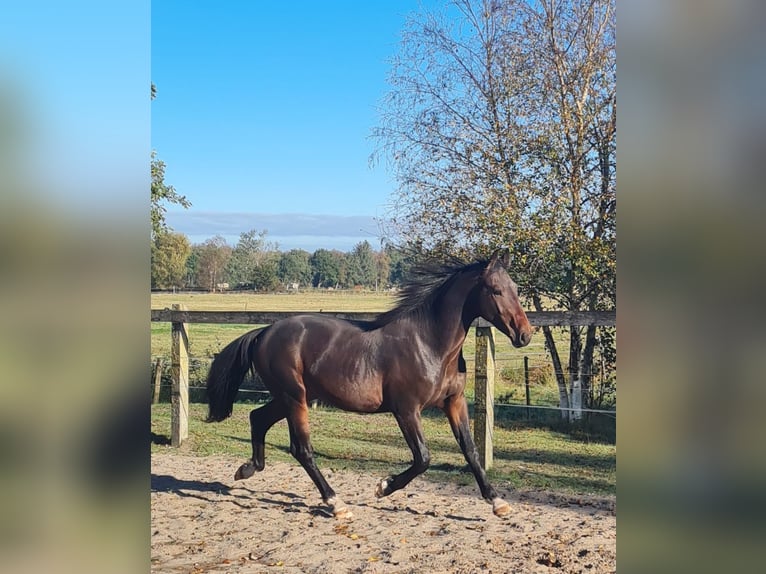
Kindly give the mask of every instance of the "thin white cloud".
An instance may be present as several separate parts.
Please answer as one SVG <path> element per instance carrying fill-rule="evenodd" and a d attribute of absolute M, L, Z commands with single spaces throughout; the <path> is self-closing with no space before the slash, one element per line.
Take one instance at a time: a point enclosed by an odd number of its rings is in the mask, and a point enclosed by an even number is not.
<path fill-rule="evenodd" d="M 277 242 L 281 249 L 301 248 L 312 251 L 318 248 L 349 250 L 358 242 L 368 240 L 375 249 L 379 248 L 379 229 L 377 220 L 370 216 L 321 215 L 298 213 L 267 214 L 255 213 L 237 213 L 194 211 L 180 211 L 166 213 L 166 221 L 172 229 L 187 236 L 192 243 L 199 243 L 210 237 L 221 235 L 231 244 L 236 243 L 240 233 L 252 230 L 268 230 L 268 240 Z"/>

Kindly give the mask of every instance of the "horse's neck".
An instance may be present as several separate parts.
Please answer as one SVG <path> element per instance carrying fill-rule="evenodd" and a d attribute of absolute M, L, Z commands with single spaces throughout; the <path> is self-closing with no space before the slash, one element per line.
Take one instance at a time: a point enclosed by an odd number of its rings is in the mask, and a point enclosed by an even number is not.
<path fill-rule="evenodd" d="M 454 284 L 439 298 L 435 312 L 435 334 L 442 352 L 450 351 L 461 347 L 467 335 L 468 330 L 476 315 L 469 298 L 476 285 L 476 276 L 472 273 L 462 277 L 454 278 Z"/>

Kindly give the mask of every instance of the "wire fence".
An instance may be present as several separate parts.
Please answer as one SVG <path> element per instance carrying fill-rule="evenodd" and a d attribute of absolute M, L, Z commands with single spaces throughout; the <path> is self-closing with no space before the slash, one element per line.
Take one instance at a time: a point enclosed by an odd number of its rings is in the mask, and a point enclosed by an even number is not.
<path fill-rule="evenodd" d="M 608 345 L 597 352 L 602 359 L 597 363 L 593 372 L 578 380 L 581 375 L 556 372 L 553 351 L 558 351 L 563 358 L 569 351 L 569 341 L 565 339 L 549 353 L 547 342 L 530 345 L 522 356 L 510 348 L 510 343 L 503 338 L 493 340 L 491 325 L 479 319 L 464 343 L 467 382 L 465 393 L 472 411 L 474 399 L 476 408 L 473 412 L 475 440 L 484 465 L 491 466 L 492 424 L 504 425 L 529 424 L 575 433 L 582 432 L 587 439 L 614 441 L 616 437 L 616 371 L 609 372 L 605 367 L 613 368 L 613 350 Z M 155 370 L 152 382 L 154 402 L 171 401 L 172 442 L 178 447 L 188 435 L 188 402 L 206 402 L 205 379 L 219 341 L 207 338 L 203 356 L 190 354 L 187 325 L 195 323 L 243 326 L 269 324 L 295 314 L 287 312 L 186 311 L 181 304 L 174 304 L 172 309 L 152 310 L 152 322 L 170 323 L 171 347 L 168 351 L 161 342 L 156 350 L 161 357 L 154 356 Z M 591 325 L 614 328 L 614 312 L 540 312 L 528 315 L 531 324 L 556 327 Z M 248 376 L 239 389 L 237 401 L 260 402 L 269 395 L 259 378 Z M 338 318 L 357 319 L 366 317 L 369 313 L 331 313 Z M 180 373 L 171 368 L 167 355 L 171 351 Z M 496 408 L 486 409 L 491 403 Z"/>
<path fill-rule="evenodd" d="M 590 413 L 608 416 L 616 420 L 616 408 L 569 407 L 565 409 L 558 404 L 558 386 L 549 379 L 559 374 L 567 378 L 570 374 L 554 371 L 550 363 L 497 367 L 494 406 L 503 408 L 540 409 L 549 411 Z M 191 402 L 206 402 L 204 383 L 212 358 L 189 357 L 190 380 L 189 389 Z M 160 379 L 158 384 L 156 371 L 153 370 L 152 385 L 156 402 L 169 402 L 172 385 L 170 371 L 170 357 L 155 354 L 152 358 L 152 369 L 161 368 Z M 251 400 L 260 397 L 268 398 L 269 393 L 258 377 L 248 374 L 239 390 L 238 400 Z M 513 401 L 512 393 L 504 392 L 510 388 L 518 392 L 525 390 L 525 374 L 528 379 L 536 381 L 534 385 L 539 392 L 539 387 L 545 387 L 550 396 L 546 397 L 535 392 L 536 403 Z M 525 358 L 539 357 L 549 358 L 548 353 L 530 353 Z M 593 370 L 592 376 L 604 375 L 601 370 Z M 536 373 L 544 373 L 543 381 Z M 543 398 L 548 400 L 547 404 L 540 404 Z M 508 375 L 515 372 L 518 377 Z"/>

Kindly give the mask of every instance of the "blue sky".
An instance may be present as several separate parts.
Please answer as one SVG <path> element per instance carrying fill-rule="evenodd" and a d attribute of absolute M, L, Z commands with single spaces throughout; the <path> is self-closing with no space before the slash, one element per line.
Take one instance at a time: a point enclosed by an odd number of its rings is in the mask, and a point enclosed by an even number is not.
<path fill-rule="evenodd" d="M 302 2 L 193 2 L 160 0 L 152 3 L 151 76 L 158 92 L 152 104 L 152 147 L 166 164 L 166 181 L 193 203 L 188 211 L 171 206 L 167 215 L 168 224 L 197 242 L 219 233 L 233 244 L 241 231 L 269 229 L 269 238 L 285 249 L 297 247 L 309 250 L 325 247 L 347 250 L 365 238 L 379 248 L 377 219 L 385 217 L 395 184 L 384 160 L 371 167 L 368 161 L 376 146 L 369 133 L 379 122 L 376 109 L 387 88 L 386 79 L 407 15 L 425 4 L 417 0 Z"/>

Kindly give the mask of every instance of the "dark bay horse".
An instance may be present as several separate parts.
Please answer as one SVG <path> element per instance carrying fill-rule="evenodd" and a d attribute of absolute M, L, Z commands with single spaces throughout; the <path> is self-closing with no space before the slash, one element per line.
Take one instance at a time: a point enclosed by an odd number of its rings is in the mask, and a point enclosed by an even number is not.
<path fill-rule="evenodd" d="M 291 453 L 303 467 L 336 517 L 349 514 L 315 464 L 309 431 L 308 405 L 314 398 L 348 411 L 364 413 L 392 412 L 413 455 L 413 464 L 405 471 L 380 481 L 375 496 L 382 497 L 402 488 L 429 467 L 430 457 L 421 425 L 421 410 L 434 406 L 443 410 L 485 500 L 491 503 L 497 516 L 509 514 L 511 508 L 488 482 L 470 432 L 467 404 L 463 393 L 466 381 L 462 347 L 470 326 L 477 317 L 483 317 L 508 336 L 515 347 L 526 346 L 533 332 L 518 298 L 517 287 L 506 271 L 509 262 L 508 251 L 498 251 L 489 260 L 463 265 L 421 268 L 410 283 L 404 286 L 397 306 L 372 321 L 349 321 L 316 314 L 299 314 L 243 335 L 226 346 L 213 361 L 208 377 L 209 421 L 221 421 L 230 415 L 238 389 L 249 369 L 258 373 L 272 396 L 270 402 L 250 413 L 253 456 L 235 473 L 235 479 L 245 479 L 264 469 L 265 434 L 278 421 L 287 417 Z"/>

